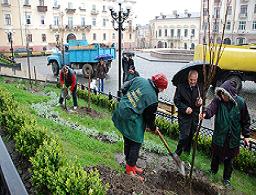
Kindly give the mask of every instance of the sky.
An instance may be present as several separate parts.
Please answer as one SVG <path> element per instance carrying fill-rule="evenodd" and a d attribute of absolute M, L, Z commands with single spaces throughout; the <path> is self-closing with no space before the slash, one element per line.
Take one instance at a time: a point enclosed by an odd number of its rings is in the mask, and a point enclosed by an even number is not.
<path fill-rule="evenodd" d="M 136 22 L 138 24 L 146 24 L 150 21 L 148 20 L 154 19 L 154 17 L 160 14 L 160 12 L 164 13 L 165 14 L 171 14 L 173 10 L 178 10 L 178 12 L 182 12 L 186 9 L 190 12 L 200 12 L 201 0 L 136 0 L 137 2 L 135 5 L 134 10 L 136 17 L 137 15 Z"/>

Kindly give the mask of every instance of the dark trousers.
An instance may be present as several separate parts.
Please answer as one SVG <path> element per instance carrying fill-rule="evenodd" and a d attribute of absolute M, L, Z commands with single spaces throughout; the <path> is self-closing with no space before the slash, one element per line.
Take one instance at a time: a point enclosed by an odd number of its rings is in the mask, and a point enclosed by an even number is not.
<path fill-rule="evenodd" d="M 130 166 L 135 166 L 138 158 L 139 156 L 139 152 L 141 145 L 141 143 L 138 143 L 131 140 L 125 137 L 123 137 L 124 141 L 124 151 L 126 163 Z"/>
<path fill-rule="evenodd" d="M 77 97 L 77 85 L 75 85 L 75 87 L 72 93 L 71 93 L 73 101 L 73 105 L 76 106 L 78 105 L 77 100 L 78 102 Z M 64 100 L 64 97 L 62 96 L 62 92 L 59 99 L 59 103 L 62 104 Z"/>
<path fill-rule="evenodd" d="M 230 180 L 232 172 L 233 172 L 233 158 L 225 158 L 224 161 L 224 165 L 223 180 Z M 219 156 L 220 155 L 214 155 L 212 156 L 211 167 L 211 172 L 215 174 L 218 172 L 220 161 L 221 163 L 221 160 Z"/>
<path fill-rule="evenodd" d="M 180 139 L 177 146 L 175 153 L 180 156 L 182 152 L 183 151 L 188 153 L 189 154 L 190 154 L 192 142 L 193 142 L 193 135 L 194 135 L 193 131 L 190 131 L 190 134 L 183 139 Z"/>

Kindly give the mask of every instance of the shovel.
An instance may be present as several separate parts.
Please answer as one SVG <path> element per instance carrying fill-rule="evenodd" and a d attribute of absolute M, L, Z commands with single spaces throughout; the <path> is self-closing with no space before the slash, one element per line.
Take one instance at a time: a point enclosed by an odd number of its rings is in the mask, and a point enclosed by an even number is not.
<path fill-rule="evenodd" d="M 172 153 L 168 144 L 164 138 L 161 132 L 157 129 L 156 130 L 156 131 L 159 136 L 161 140 L 164 144 L 167 149 L 170 156 L 171 156 L 175 163 L 177 167 L 179 172 L 184 176 L 185 176 L 185 171 L 184 162 L 180 160 L 179 156 L 175 153 Z"/>

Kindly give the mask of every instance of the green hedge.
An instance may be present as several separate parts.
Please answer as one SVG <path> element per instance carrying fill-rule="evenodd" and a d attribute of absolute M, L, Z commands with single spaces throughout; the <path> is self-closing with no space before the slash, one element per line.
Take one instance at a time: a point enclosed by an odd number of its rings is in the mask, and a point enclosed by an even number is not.
<path fill-rule="evenodd" d="M 63 148 L 59 143 L 57 139 L 50 135 L 47 129 L 42 129 L 37 125 L 36 120 L 18 106 L 17 102 L 15 102 L 12 95 L 7 90 L 0 87 L 0 123 L 1 127 L 4 127 L 5 132 L 14 138 L 17 150 L 30 159 L 32 166 L 31 170 L 32 174 L 32 183 L 35 191 L 39 194 L 90 194 L 101 195 L 106 194 L 108 186 L 107 185 L 103 185 L 97 170 L 93 170 L 87 173 L 77 162 L 68 162 L 63 152 Z"/>

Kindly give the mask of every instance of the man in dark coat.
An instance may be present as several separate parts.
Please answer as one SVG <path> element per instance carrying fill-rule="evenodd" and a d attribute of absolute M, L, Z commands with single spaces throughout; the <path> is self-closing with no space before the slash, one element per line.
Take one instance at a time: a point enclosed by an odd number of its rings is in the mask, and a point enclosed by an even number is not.
<path fill-rule="evenodd" d="M 218 171 L 220 162 L 224 162 L 223 182 L 226 187 L 232 187 L 230 182 L 231 176 L 233 169 L 233 160 L 239 152 L 240 141 L 240 137 L 241 131 L 244 138 L 244 144 L 247 145 L 249 144 L 250 128 L 250 118 L 245 100 L 241 97 L 237 95 L 236 90 L 236 83 L 230 80 L 226 80 L 220 87 L 216 88 L 215 92 L 216 96 L 209 105 L 200 117 L 208 119 L 215 115 L 215 119 L 214 132 L 212 138 L 212 154 L 211 169 L 211 173 L 216 174 Z"/>
<path fill-rule="evenodd" d="M 140 147 L 143 142 L 144 138 L 144 132 L 146 128 L 155 131 L 156 130 L 155 121 L 155 113 L 157 109 L 158 101 L 158 93 L 166 89 L 168 84 L 168 81 L 165 75 L 161 74 L 156 74 L 150 79 L 145 79 L 141 77 L 137 77 L 128 82 L 126 82 L 124 86 L 122 91 L 125 96 L 122 96 L 120 101 L 112 116 L 112 120 L 116 128 L 122 133 L 124 141 L 124 151 L 126 162 L 126 173 L 133 176 L 139 177 L 142 181 L 144 179 L 136 175 L 143 173 L 142 169 L 137 167 L 136 164 L 138 158 Z"/>
<path fill-rule="evenodd" d="M 196 130 L 199 121 L 199 117 L 200 107 L 202 104 L 202 100 L 200 96 L 201 92 L 201 88 L 198 84 L 197 82 L 198 78 L 198 72 L 195 70 L 191 70 L 188 75 L 188 81 L 187 83 L 183 83 L 177 86 L 177 87 L 174 98 L 174 102 L 176 106 L 178 109 L 178 120 L 180 133 L 179 136 L 179 140 L 176 151 L 177 155 L 181 155 L 182 151 L 189 153 L 190 153 L 193 136 Z"/>
<path fill-rule="evenodd" d="M 98 84 L 98 88 L 99 92 L 103 92 L 104 90 L 104 80 L 106 77 L 106 73 L 107 75 L 108 69 L 106 63 L 103 59 L 100 59 L 100 60 L 97 66 L 96 76 L 98 81 L 99 81 Z"/>
<path fill-rule="evenodd" d="M 123 54 L 122 62 L 123 74 L 123 84 L 126 80 L 127 82 L 127 77 L 129 73 L 129 71 L 132 67 L 136 67 L 134 65 L 134 60 L 132 58 L 133 54 L 127 53 L 129 54 Z"/>
<path fill-rule="evenodd" d="M 71 94 L 72 94 L 74 109 L 75 111 L 77 108 L 77 84 L 76 73 L 72 69 L 65 65 L 60 72 L 60 85 L 62 89 L 62 92 L 64 91 L 64 87 L 68 88 L 70 87 Z M 59 102 L 62 106 L 64 98 L 63 97 L 63 93 L 61 93 L 59 100 Z"/>

